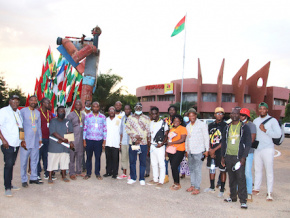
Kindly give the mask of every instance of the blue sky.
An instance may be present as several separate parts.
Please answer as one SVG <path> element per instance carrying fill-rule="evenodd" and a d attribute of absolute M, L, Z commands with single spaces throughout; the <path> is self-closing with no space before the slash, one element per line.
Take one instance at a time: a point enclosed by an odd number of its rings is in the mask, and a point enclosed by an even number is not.
<path fill-rule="evenodd" d="M 144 1 L 122 0 L 75 1 L 55 0 L 45 1 L 41 0 L 11 1 L 0 0 L 0 71 L 11 88 L 21 87 L 24 92 L 29 93 L 33 92 L 36 77 L 40 76 L 42 67 L 48 47 L 52 48 L 54 59 L 58 58 L 56 37 L 73 36 L 79 37 L 83 33 L 90 37 L 90 31 L 94 26 L 99 25 L 103 32 L 100 37 L 99 46 L 101 52 L 99 72 L 104 73 L 108 70 L 123 77 L 122 85 L 126 87 L 129 92 L 135 94 L 136 87 L 154 84 L 166 83 L 181 78 L 183 57 L 184 31 L 175 37 L 170 37 L 175 25 L 187 12 L 185 63 L 185 78 L 197 78 L 197 59 L 200 58 L 204 83 L 216 83 L 218 74 L 223 58 L 225 58 L 224 83 L 230 84 L 232 78 L 246 60 L 250 59 L 248 71 L 248 78 L 271 60 L 268 86 L 289 86 L 290 78 L 290 16 L 288 12 L 290 4 L 287 0 L 267 1 L 248 1 L 212 0 L 208 1 L 172 0 L 150 0 Z"/>

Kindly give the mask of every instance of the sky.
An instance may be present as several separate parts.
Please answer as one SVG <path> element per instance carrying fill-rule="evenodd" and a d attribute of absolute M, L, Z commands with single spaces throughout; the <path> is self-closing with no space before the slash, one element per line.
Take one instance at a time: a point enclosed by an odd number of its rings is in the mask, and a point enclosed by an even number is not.
<path fill-rule="evenodd" d="M 91 37 L 91 29 L 97 25 L 103 30 L 99 40 L 99 47 L 101 53 L 98 73 L 107 73 L 111 68 L 111 73 L 117 74 L 123 77 L 121 84 L 130 94 L 136 94 L 136 88 L 142 86 L 165 83 L 182 78 L 183 66 L 183 55 L 185 46 L 184 78 L 197 78 L 197 64 L 200 57 L 203 83 L 216 83 L 222 61 L 225 57 L 223 84 L 231 84 L 232 78 L 244 63 L 249 59 L 248 78 L 270 61 L 271 63 L 267 86 L 289 87 L 290 77 L 290 15 L 289 10 L 290 2 L 286 0 L 267 1 L 251 0 L 238 1 L 228 0 L 145 0 L 99 0 L 95 1 L 55 0 L 26 0 L 10 1 L 0 0 L 0 72 L 11 89 L 19 87 L 26 93 L 33 93 L 36 77 L 39 78 L 49 45 L 57 62 L 59 54 L 56 43 L 56 37 L 74 36 L 79 37 L 83 34 Z M 175 36 L 170 38 L 175 26 L 186 13 L 186 30 Z"/>

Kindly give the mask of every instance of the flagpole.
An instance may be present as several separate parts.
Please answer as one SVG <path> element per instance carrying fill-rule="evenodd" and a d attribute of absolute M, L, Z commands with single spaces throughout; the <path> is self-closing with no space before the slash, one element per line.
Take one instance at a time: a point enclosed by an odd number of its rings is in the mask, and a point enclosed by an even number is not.
<path fill-rule="evenodd" d="M 184 72 L 185 60 L 185 56 L 186 40 L 186 26 L 187 14 L 186 12 L 185 19 L 185 25 L 184 23 L 185 27 L 184 42 L 183 58 L 183 64 L 182 79 L 181 90 L 181 94 L 180 109 L 180 115 L 182 114 L 182 110 L 183 94 L 183 88 Z"/>

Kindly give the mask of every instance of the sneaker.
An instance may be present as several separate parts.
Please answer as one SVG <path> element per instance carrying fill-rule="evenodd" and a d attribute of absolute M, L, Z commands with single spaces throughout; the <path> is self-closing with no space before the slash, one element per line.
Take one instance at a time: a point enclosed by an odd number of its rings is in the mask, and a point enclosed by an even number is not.
<path fill-rule="evenodd" d="M 44 175 L 44 179 L 48 180 L 49 178 L 49 176 Z"/>
<path fill-rule="evenodd" d="M 241 203 L 241 208 L 243 209 L 247 209 L 248 207 L 246 203 Z"/>
<path fill-rule="evenodd" d="M 129 179 L 127 183 L 127 184 L 131 184 L 130 185 L 136 182 L 136 180 L 130 179 Z"/>
<path fill-rule="evenodd" d="M 169 181 L 169 176 L 167 175 L 165 175 L 164 184 L 168 183 Z"/>
<path fill-rule="evenodd" d="M 219 192 L 218 197 L 220 198 L 224 196 L 224 192 Z"/>
<path fill-rule="evenodd" d="M 259 190 L 252 190 L 253 195 L 259 195 Z"/>
<path fill-rule="evenodd" d="M 210 188 L 206 188 L 205 190 L 204 188 L 204 192 L 206 192 L 207 194 L 207 192 L 211 193 L 215 193 L 215 189 Z"/>
<path fill-rule="evenodd" d="M 273 201 L 273 198 L 270 192 L 267 194 L 266 200 L 269 201 Z"/>
<path fill-rule="evenodd" d="M 52 176 L 52 180 L 57 180 L 57 179 L 53 174 Z"/>
<path fill-rule="evenodd" d="M 147 185 L 157 185 L 158 183 L 159 182 L 154 182 L 154 180 L 152 180 L 148 182 Z"/>
<path fill-rule="evenodd" d="M 28 187 L 28 183 L 27 182 L 23 182 L 22 185 L 22 187 L 27 188 Z"/>
<path fill-rule="evenodd" d="M 11 189 L 7 189 L 6 191 L 5 189 L 5 196 L 8 197 L 12 197 L 12 194 Z"/>
<path fill-rule="evenodd" d="M 42 181 L 41 177 L 39 176 L 36 178 L 40 181 Z"/>
<path fill-rule="evenodd" d="M 119 176 L 118 175 L 117 179 L 126 179 L 127 177 L 127 175 L 123 174 Z"/>
<path fill-rule="evenodd" d="M 144 186 L 145 184 L 145 180 L 140 180 L 140 185 Z"/>
<path fill-rule="evenodd" d="M 160 189 L 164 186 L 163 185 L 162 183 L 158 183 L 157 185 L 156 183 L 156 189 Z"/>
<path fill-rule="evenodd" d="M 11 190 L 16 191 L 20 190 L 20 188 L 16 186 L 11 186 Z"/>
<path fill-rule="evenodd" d="M 252 194 L 248 194 L 247 201 L 248 202 L 253 202 Z"/>
<path fill-rule="evenodd" d="M 228 203 L 235 202 L 237 201 L 237 199 L 233 199 L 230 197 L 225 199 L 224 198 L 224 202 L 230 202 Z"/>

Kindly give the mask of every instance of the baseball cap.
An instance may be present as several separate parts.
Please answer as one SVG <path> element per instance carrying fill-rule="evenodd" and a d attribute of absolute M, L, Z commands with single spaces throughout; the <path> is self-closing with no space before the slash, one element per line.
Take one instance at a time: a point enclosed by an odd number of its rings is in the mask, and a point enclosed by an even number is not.
<path fill-rule="evenodd" d="M 222 107 L 218 107 L 215 109 L 215 113 L 220 112 L 224 113 L 224 109 Z"/>
<path fill-rule="evenodd" d="M 137 102 L 134 107 L 140 106 L 141 108 L 142 106 L 143 105 L 139 102 Z"/>
<path fill-rule="evenodd" d="M 263 106 L 267 108 L 268 110 L 268 106 L 267 103 L 263 102 L 262 101 L 259 105 L 259 108 Z"/>
<path fill-rule="evenodd" d="M 19 100 L 20 99 L 18 95 L 13 94 L 9 96 L 10 101 L 11 100 L 18 99 Z"/>

